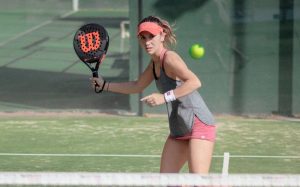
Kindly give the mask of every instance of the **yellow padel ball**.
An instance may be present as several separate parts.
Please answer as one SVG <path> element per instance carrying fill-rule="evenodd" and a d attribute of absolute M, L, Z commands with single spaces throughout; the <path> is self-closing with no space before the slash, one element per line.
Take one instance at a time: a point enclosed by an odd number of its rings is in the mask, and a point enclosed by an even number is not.
<path fill-rule="evenodd" d="M 199 44 L 193 44 L 189 49 L 189 53 L 192 58 L 195 59 L 199 59 L 203 57 L 205 53 L 205 51 L 204 47 Z"/>

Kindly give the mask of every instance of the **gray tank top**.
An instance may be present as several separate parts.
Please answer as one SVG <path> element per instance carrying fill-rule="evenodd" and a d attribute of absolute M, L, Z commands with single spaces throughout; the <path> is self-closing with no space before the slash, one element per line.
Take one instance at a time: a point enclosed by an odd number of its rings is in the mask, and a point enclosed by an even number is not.
<path fill-rule="evenodd" d="M 213 116 L 199 93 L 195 90 L 189 94 L 182 97 L 178 98 L 174 101 L 166 103 L 168 115 L 169 123 L 170 135 L 173 137 L 180 137 L 185 135 L 191 132 L 194 122 L 194 117 L 195 115 L 204 123 L 208 125 L 215 125 L 215 121 Z M 166 75 L 164 67 L 164 58 L 166 51 L 161 55 L 161 63 L 162 63 L 159 77 L 156 75 L 154 61 L 153 64 L 153 73 L 155 80 L 156 86 L 160 93 L 164 93 L 170 90 L 174 89 L 182 84 L 182 82 L 171 78 Z"/>

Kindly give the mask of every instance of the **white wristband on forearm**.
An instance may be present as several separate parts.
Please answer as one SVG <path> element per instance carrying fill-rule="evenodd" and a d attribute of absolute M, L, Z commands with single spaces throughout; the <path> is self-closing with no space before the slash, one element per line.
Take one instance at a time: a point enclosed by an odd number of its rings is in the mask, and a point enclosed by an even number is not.
<path fill-rule="evenodd" d="M 169 92 L 168 90 L 165 94 L 164 92 L 164 97 L 166 101 L 166 102 L 170 102 L 176 100 L 176 98 L 174 94 L 174 92 L 175 91 L 171 90 Z"/>

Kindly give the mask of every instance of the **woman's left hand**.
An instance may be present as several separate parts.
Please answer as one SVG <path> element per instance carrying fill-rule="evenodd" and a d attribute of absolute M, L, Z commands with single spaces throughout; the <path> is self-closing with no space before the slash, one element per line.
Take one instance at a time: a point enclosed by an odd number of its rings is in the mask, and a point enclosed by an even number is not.
<path fill-rule="evenodd" d="M 145 97 L 140 100 L 141 101 L 145 102 L 147 105 L 151 106 L 151 107 L 160 105 L 165 103 L 164 95 L 159 93 L 154 93 Z"/>

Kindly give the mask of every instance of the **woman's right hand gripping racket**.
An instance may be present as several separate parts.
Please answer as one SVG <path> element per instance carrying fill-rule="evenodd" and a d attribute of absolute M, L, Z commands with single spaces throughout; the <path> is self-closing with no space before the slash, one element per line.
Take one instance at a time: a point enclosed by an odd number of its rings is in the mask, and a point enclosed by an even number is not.
<path fill-rule="evenodd" d="M 92 71 L 93 77 L 99 77 L 98 74 L 98 70 L 100 65 L 104 59 L 108 49 L 109 43 L 109 36 L 106 30 L 103 26 L 96 24 L 92 23 L 81 26 L 75 34 L 73 42 L 74 49 L 80 60 Z M 103 85 L 100 87 L 96 82 L 95 88 L 95 92 L 98 93 L 102 92 L 104 88 L 106 82 L 104 81 Z"/>

